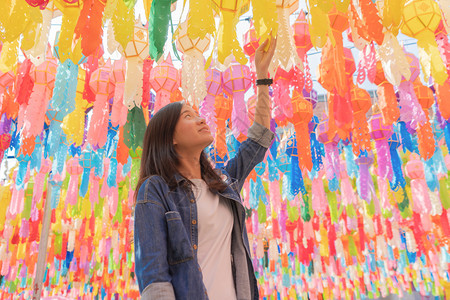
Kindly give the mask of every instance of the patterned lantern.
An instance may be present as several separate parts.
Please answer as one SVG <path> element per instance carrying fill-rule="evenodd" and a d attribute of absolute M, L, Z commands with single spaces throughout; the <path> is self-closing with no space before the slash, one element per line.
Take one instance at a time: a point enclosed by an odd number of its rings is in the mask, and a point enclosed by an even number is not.
<path fill-rule="evenodd" d="M 152 87 L 156 92 L 156 96 L 154 108 L 154 113 L 164 106 L 170 103 L 170 96 L 173 92 L 179 88 L 180 84 L 180 75 L 178 70 L 173 66 L 170 54 L 167 58 L 151 70 L 150 77 L 150 83 Z"/>
<path fill-rule="evenodd" d="M 247 135 L 247 131 L 249 127 L 249 120 L 247 114 L 247 109 L 244 97 L 246 91 L 251 87 L 250 70 L 248 66 L 239 64 L 237 62 L 233 62 L 230 67 L 225 70 L 222 77 L 224 90 L 233 100 L 233 109 L 231 118 L 232 124 L 232 132 L 237 139 L 240 133 Z"/>
<path fill-rule="evenodd" d="M 303 98 L 301 94 L 295 89 L 293 92 L 292 104 L 293 114 L 291 121 L 293 124 L 296 131 L 297 151 L 299 159 L 300 167 L 306 167 L 310 172 L 313 166 L 311 154 L 310 140 L 308 124 L 313 116 L 313 107 L 311 103 L 307 100 Z"/>
<path fill-rule="evenodd" d="M 205 97 L 207 93 L 205 82 L 204 60 L 203 53 L 209 48 L 210 42 L 209 34 L 202 39 L 199 38 L 191 39 L 188 34 L 188 23 L 186 21 L 178 26 L 177 46 L 178 50 L 184 54 L 183 57 L 182 74 L 181 78 L 182 82 L 182 91 L 183 97 L 193 105 L 198 107 L 200 103 Z"/>
<path fill-rule="evenodd" d="M 77 158 L 73 158 L 68 161 L 66 165 L 66 169 L 67 171 L 70 175 L 69 185 L 67 189 L 66 199 L 66 203 L 73 205 L 77 204 L 79 175 L 83 174 L 83 168 L 81 167 Z"/>
<path fill-rule="evenodd" d="M 374 162 L 374 158 L 372 152 L 369 152 L 367 156 L 360 155 L 356 160 L 356 162 L 359 166 L 359 177 L 358 184 L 359 182 L 359 187 L 358 191 L 360 196 L 363 200 L 369 201 L 371 198 L 372 191 L 371 187 L 373 187 L 373 181 L 369 171 L 370 165 Z"/>
<path fill-rule="evenodd" d="M 391 181 L 393 176 L 391 161 L 389 144 L 388 141 L 391 136 L 393 132 L 392 125 L 388 126 L 383 124 L 381 115 L 379 112 L 378 107 L 374 107 L 374 113 L 370 120 L 371 134 L 372 138 L 375 142 L 376 147 L 377 151 L 378 175 L 383 178 L 386 178 Z"/>
<path fill-rule="evenodd" d="M 124 102 L 124 91 L 126 83 L 126 63 L 124 59 L 114 61 L 112 76 L 112 81 L 115 87 L 114 90 L 114 95 L 113 104 L 111 110 L 111 123 L 114 127 L 118 125 L 122 126 L 126 123 L 128 110 Z"/>
<path fill-rule="evenodd" d="M 294 28 L 294 38 L 298 55 L 301 60 L 306 61 L 306 53 L 312 48 L 312 44 L 310 35 L 309 30 L 309 26 L 305 16 L 305 13 L 301 10 L 293 26 Z"/>
<path fill-rule="evenodd" d="M 108 100 L 114 91 L 115 87 L 112 78 L 112 67 L 109 59 L 105 64 L 93 73 L 90 79 L 90 86 L 96 95 L 94 105 L 87 137 L 87 141 L 93 146 L 103 147 L 105 144 L 107 139 L 109 116 L 109 102 Z"/>
<path fill-rule="evenodd" d="M 45 115 L 47 110 L 54 84 L 57 66 L 53 58 L 51 60 L 51 53 L 47 53 L 47 60 L 40 65 L 31 70 L 31 77 L 34 82 L 34 86 L 27 106 L 24 110 L 23 132 L 22 133 L 24 137 L 35 136 L 40 134 L 44 126 Z"/>
<path fill-rule="evenodd" d="M 400 120 L 406 123 L 410 123 L 411 128 L 416 130 L 418 126 L 425 124 L 426 120 L 425 114 L 419 103 L 416 95 L 414 91 L 413 82 L 417 79 L 420 73 L 419 64 L 419 60 L 411 53 L 406 53 L 406 55 L 410 65 L 410 74 L 411 72 L 410 80 L 406 80 L 404 77 L 398 88 L 399 98 L 400 116 Z"/>
<path fill-rule="evenodd" d="M 435 151 L 435 141 L 434 136 L 429 117 L 429 110 L 435 101 L 433 93 L 430 88 L 425 86 L 421 83 L 418 78 L 414 83 L 414 91 L 422 108 L 424 112 L 426 117 L 426 121 L 423 125 L 419 125 L 417 129 L 418 145 L 420 155 L 425 161 L 432 157 Z"/>
<path fill-rule="evenodd" d="M 416 153 L 412 153 L 408 162 L 406 163 L 405 170 L 406 175 L 411 178 L 411 191 L 413 203 L 413 211 L 417 213 L 423 214 L 427 214 L 431 213 L 432 206 L 429 195 L 428 190 L 427 184 L 425 180 L 425 171 L 423 162 L 420 159 Z"/>
<path fill-rule="evenodd" d="M 137 19 L 135 22 L 133 38 L 129 42 L 124 50 L 124 54 L 127 61 L 125 84 L 123 96 L 125 106 L 130 110 L 135 106 L 140 107 L 142 100 L 143 68 L 143 64 L 148 55 L 148 31 L 140 23 Z"/>
<path fill-rule="evenodd" d="M 207 92 L 206 96 L 200 106 L 199 111 L 201 115 L 205 117 L 206 122 L 209 126 L 212 134 L 214 137 L 217 129 L 218 128 L 223 128 L 219 126 L 215 126 L 216 120 L 215 98 L 222 93 L 222 75 L 220 71 L 214 68 L 209 68 L 206 72 L 206 88 Z"/>
<path fill-rule="evenodd" d="M 374 82 L 378 86 L 377 91 L 379 108 L 380 108 L 383 119 L 383 123 L 386 125 L 391 125 L 399 119 L 400 115 L 400 111 L 397 103 L 397 99 L 395 93 L 393 85 L 386 80 L 382 66 L 382 64 L 379 60 L 376 65 L 376 76 Z"/>
<path fill-rule="evenodd" d="M 86 111 L 92 107 L 92 103 L 89 103 L 84 97 L 84 92 L 86 71 L 81 68 L 79 70 L 77 87 L 75 99 L 75 110 L 66 117 L 64 118 L 62 127 L 67 139 L 69 144 L 75 144 L 75 146 L 81 146 L 83 142 L 85 129 L 86 117 Z"/>
<path fill-rule="evenodd" d="M 217 150 L 217 154 L 222 158 L 227 153 L 226 134 L 226 121 L 231 117 L 232 111 L 232 103 L 231 99 L 226 98 L 223 96 L 219 95 L 215 97 L 215 101 L 214 105 L 216 113 L 216 126 L 221 130 L 217 130 L 215 134 L 215 149 Z"/>
<path fill-rule="evenodd" d="M 274 118 L 278 121 L 283 121 L 287 118 L 292 118 L 292 107 L 290 93 L 290 86 L 293 81 L 294 77 L 294 70 L 292 69 L 288 72 L 278 66 L 275 76 L 275 83 L 273 86 L 273 95 L 274 107 L 273 112 Z"/>
<path fill-rule="evenodd" d="M 277 44 L 271 66 L 268 70 L 275 70 L 274 66 L 280 66 L 284 69 L 288 71 L 294 66 L 298 65 L 303 71 L 303 67 L 300 63 L 300 59 L 296 50 L 296 46 L 292 30 L 290 26 L 289 17 L 292 13 L 298 9 L 298 0 L 277 0 L 276 4 L 278 16 L 278 21 Z"/>
<path fill-rule="evenodd" d="M 438 49 L 434 33 L 438 26 L 442 18 L 439 6 L 434 0 L 416 0 L 414 1 L 408 1 L 404 8 L 402 17 L 403 23 L 401 30 L 406 35 L 417 39 L 418 40 L 417 44 L 420 50 L 420 60 L 426 81 L 431 74 L 434 80 L 439 84 L 443 84 L 448 77 L 445 66 Z"/>
<path fill-rule="evenodd" d="M 336 132 L 336 128 L 330 128 L 329 122 L 328 118 L 319 123 L 317 130 L 318 140 L 324 144 L 325 150 L 326 176 L 329 182 L 330 182 L 339 178 L 340 170 L 340 166 L 339 151 L 337 145 L 339 141 L 339 137 Z M 330 190 L 336 190 L 337 186 L 330 185 Z"/>
<path fill-rule="evenodd" d="M 370 96 L 368 92 L 356 86 L 354 86 L 351 91 L 351 97 L 353 113 L 353 124 L 352 137 L 353 153 L 357 156 L 359 156 L 360 152 L 369 151 L 371 150 L 369 130 L 367 121 L 366 116 L 371 107 L 371 100 Z"/>
<path fill-rule="evenodd" d="M 225 59 L 229 57 L 232 53 L 234 57 L 240 64 L 245 65 L 247 61 L 237 39 L 235 27 L 240 16 L 249 9 L 249 0 L 213 0 L 213 6 L 220 15 L 220 25 L 218 35 L 218 62 L 225 65 Z"/>
<path fill-rule="evenodd" d="M 260 44 L 259 45 L 259 40 L 255 29 L 253 21 L 251 21 L 249 30 L 244 34 L 244 44 L 243 48 L 246 55 L 250 57 L 251 66 L 253 66 L 253 64 L 255 53 Z"/>

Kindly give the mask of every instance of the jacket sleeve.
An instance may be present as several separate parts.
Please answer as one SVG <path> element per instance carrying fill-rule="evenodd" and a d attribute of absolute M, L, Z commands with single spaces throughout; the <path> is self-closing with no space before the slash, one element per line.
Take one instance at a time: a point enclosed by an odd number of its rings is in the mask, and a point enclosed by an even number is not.
<path fill-rule="evenodd" d="M 235 157 L 229 160 L 225 168 L 227 172 L 233 179 L 237 181 L 238 186 L 236 187 L 239 192 L 241 190 L 245 180 L 256 165 L 263 161 L 267 150 L 270 146 L 275 136 L 275 135 L 272 131 L 256 122 L 255 121 L 248 131 L 248 138 L 241 144 Z"/>
<path fill-rule="evenodd" d="M 167 257 L 167 228 L 165 216 L 165 209 L 163 203 L 160 198 L 163 197 L 163 192 L 155 186 L 153 178 L 149 178 L 142 186 L 139 191 L 135 208 L 134 233 L 135 267 L 135 271 L 141 295 L 141 299 L 175 299 L 175 296 L 169 272 L 169 267 Z"/>

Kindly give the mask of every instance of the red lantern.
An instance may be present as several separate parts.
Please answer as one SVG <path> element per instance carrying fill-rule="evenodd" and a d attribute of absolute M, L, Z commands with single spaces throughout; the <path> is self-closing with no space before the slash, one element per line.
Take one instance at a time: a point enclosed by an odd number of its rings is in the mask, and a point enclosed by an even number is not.
<path fill-rule="evenodd" d="M 294 30 L 294 38 L 297 50 L 298 56 L 305 62 L 306 58 L 305 57 L 307 52 L 312 48 L 312 44 L 310 35 L 309 30 L 309 26 L 304 13 L 302 9 L 293 26 Z"/>
<path fill-rule="evenodd" d="M 353 111 L 353 124 L 352 137 L 353 153 L 358 157 L 361 151 L 370 151 L 371 149 L 369 131 L 366 116 L 372 105 L 370 96 L 368 92 L 356 86 L 354 86 L 351 91 L 351 99 Z"/>

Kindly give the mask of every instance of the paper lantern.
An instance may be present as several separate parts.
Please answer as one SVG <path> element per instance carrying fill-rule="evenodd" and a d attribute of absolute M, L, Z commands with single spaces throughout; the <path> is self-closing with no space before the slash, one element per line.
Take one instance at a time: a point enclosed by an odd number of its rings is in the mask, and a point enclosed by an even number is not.
<path fill-rule="evenodd" d="M 127 117 L 128 109 L 124 102 L 124 93 L 126 82 L 126 61 L 123 59 L 114 61 L 112 73 L 112 81 L 114 85 L 114 95 L 113 104 L 111 110 L 111 123 L 114 127 L 119 125 L 122 126 L 126 123 Z"/>
<path fill-rule="evenodd" d="M 139 23 L 141 21 L 135 20 L 134 33 L 132 38 L 129 42 L 124 50 L 124 55 L 127 61 L 125 83 L 123 97 L 125 106 L 130 110 L 136 106 L 140 107 L 142 100 L 143 70 L 143 65 L 144 61 L 147 57 L 148 45 L 148 34 L 146 28 Z"/>
<path fill-rule="evenodd" d="M 244 34 L 244 44 L 243 49 L 246 55 L 250 57 L 251 66 L 253 67 L 253 65 L 255 53 L 260 44 L 259 39 L 256 32 L 253 21 L 251 21 L 249 30 Z"/>
<path fill-rule="evenodd" d="M 170 96 L 173 92 L 179 88 L 180 84 L 180 75 L 178 70 L 173 66 L 171 57 L 169 54 L 168 57 L 151 70 L 150 77 L 150 83 L 152 87 L 156 92 L 156 96 L 154 108 L 154 113 L 164 106 L 170 103 Z"/>
<path fill-rule="evenodd" d="M 330 181 L 335 178 L 339 178 L 340 170 L 340 166 L 339 151 L 337 145 L 339 141 L 339 137 L 337 134 L 335 129 L 330 128 L 328 118 L 319 123 L 317 130 L 317 138 L 320 142 L 324 144 L 325 150 L 326 174 L 327 179 Z"/>
<path fill-rule="evenodd" d="M 225 98 L 224 96 L 218 95 L 215 99 L 214 107 L 216 112 L 216 125 L 219 130 L 216 130 L 215 135 L 215 148 L 217 153 L 220 157 L 224 157 L 227 152 L 226 137 L 226 121 L 231 117 L 232 113 L 232 103 L 231 99 Z"/>
<path fill-rule="evenodd" d="M 187 21 L 179 25 L 178 29 L 177 47 L 179 51 L 183 53 L 183 60 L 181 80 L 182 86 L 182 93 L 184 98 L 193 105 L 198 107 L 200 103 L 205 97 L 207 93 L 205 81 L 204 60 L 203 53 L 209 48 L 210 42 L 209 34 L 202 39 L 198 38 L 192 40 L 187 33 L 188 27 Z"/>
<path fill-rule="evenodd" d="M 413 203 L 413 211 L 417 213 L 424 214 L 429 214 L 432 208 L 427 185 L 425 179 L 425 172 L 423 162 L 419 159 L 418 155 L 413 153 L 410 157 L 409 161 L 406 163 L 405 170 L 406 175 L 411 178 L 411 192 Z"/>
<path fill-rule="evenodd" d="M 293 124 L 296 131 L 297 151 L 299 158 L 300 167 L 304 167 L 310 171 L 311 171 L 313 166 L 311 154 L 310 140 L 308 124 L 313 116 L 313 108 L 311 103 L 307 100 L 303 98 L 302 94 L 296 90 L 294 90 L 292 99 L 292 103 L 293 115 L 291 121 Z"/>
<path fill-rule="evenodd" d="M 57 66 L 53 59 L 49 59 L 40 65 L 31 70 L 31 77 L 34 82 L 34 86 L 27 106 L 24 110 L 23 132 L 22 133 L 24 137 L 36 136 L 40 134 L 44 126 L 45 115 L 47 110 L 54 84 Z"/>
<path fill-rule="evenodd" d="M 371 152 L 366 156 L 359 156 L 356 160 L 357 165 L 358 163 L 359 169 L 359 187 L 358 192 L 360 196 L 363 200 L 369 201 L 372 193 L 371 192 L 370 188 L 373 184 L 373 181 L 371 175 L 370 177 L 369 169 L 374 160 L 373 154 Z"/>
<path fill-rule="evenodd" d="M 307 21 L 303 10 L 301 10 L 293 26 L 294 30 L 294 38 L 298 56 L 304 63 L 306 59 L 306 53 L 312 48 L 312 44 L 310 35 L 309 30 L 309 26 Z"/>
<path fill-rule="evenodd" d="M 432 128 L 430 123 L 429 116 L 429 110 L 435 101 L 433 93 L 431 89 L 423 85 L 418 78 L 414 83 L 414 91 L 423 110 L 426 117 L 426 121 L 423 125 L 419 125 L 417 129 L 418 143 L 419 152 L 422 158 L 426 160 L 431 158 L 435 152 L 435 140 Z"/>
<path fill-rule="evenodd" d="M 233 99 L 233 109 L 231 119 L 233 125 L 232 132 L 237 139 L 241 132 L 246 136 L 248 128 L 250 126 L 247 114 L 247 109 L 244 96 L 246 91 L 251 87 L 250 70 L 248 66 L 234 62 L 222 73 L 223 90 Z"/>
<path fill-rule="evenodd" d="M 83 169 L 80 165 L 78 159 L 74 158 L 72 158 L 67 162 L 66 167 L 67 171 L 70 175 L 69 185 L 67 190 L 66 199 L 66 203 L 71 204 L 69 205 L 73 205 L 77 204 L 79 175 L 83 174 Z"/>
<path fill-rule="evenodd" d="M 417 79 L 420 73 L 419 66 L 419 62 L 417 58 L 411 53 L 406 53 L 407 58 L 410 64 L 410 80 L 406 80 L 404 77 L 398 88 L 399 97 L 400 115 L 400 119 L 406 123 L 410 123 L 412 128 L 415 130 L 419 126 L 421 126 L 426 123 L 426 117 L 424 112 L 419 103 L 416 95 L 414 91 L 413 82 Z"/>
<path fill-rule="evenodd" d="M 273 108 L 273 116 L 276 120 L 281 122 L 288 118 L 292 118 L 292 107 L 290 93 L 290 86 L 294 79 L 294 73 L 292 69 L 288 72 L 278 66 L 275 77 L 273 88 L 273 97 L 274 101 Z"/>
<path fill-rule="evenodd" d="M 235 27 L 240 16 L 248 10 L 249 6 L 249 0 L 212 0 L 214 9 L 220 14 L 220 25 L 218 35 L 218 53 L 217 51 L 218 62 L 222 64 L 228 65 L 225 60 L 232 54 L 233 54 L 236 61 L 243 65 L 246 65 L 247 60 L 237 39 Z"/>
<path fill-rule="evenodd" d="M 436 93 L 436 97 L 439 110 L 440 113 L 444 119 L 450 119 L 450 82 L 447 81 L 442 85 L 435 84 Z"/>
<path fill-rule="evenodd" d="M 378 87 L 377 89 L 378 103 L 383 119 L 383 123 L 386 125 L 391 125 L 399 119 L 400 115 L 400 111 L 397 104 L 397 99 L 395 93 L 394 88 L 391 83 L 388 82 L 383 71 L 381 62 L 377 60 L 376 67 L 377 73 L 374 82 Z"/>
<path fill-rule="evenodd" d="M 216 119 L 215 98 L 222 94 L 222 75 L 220 71 L 214 68 L 209 68 L 206 72 L 206 80 L 205 78 L 206 86 L 206 91 L 207 93 L 203 101 L 200 106 L 199 110 L 200 114 L 204 117 L 210 129 L 213 136 L 215 135 L 217 128 L 223 128 L 218 125 L 216 127 Z"/>
<path fill-rule="evenodd" d="M 384 125 L 382 121 L 382 117 L 377 108 L 375 108 L 374 113 L 370 120 L 371 133 L 372 138 L 375 142 L 376 147 L 377 151 L 378 175 L 383 178 L 386 178 L 391 181 L 393 175 L 392 170 L 390 153 L 388 140 L 391 136 L 393 132 L 391 126 Z"/>
<path fill-rule="evenodd" d="M 112 67 L 109 59 L 107 62 L 93 73 L 90 79 L 90 86 L 95 94 L 95 100 L 87 137 L 87 141 L 93 146 L 103 147 L 106 143 L 107 137 L 109 117 L 109 102 L 108 100 L 113 92 L 115 87 L 111 77 L 112 73 Z"/>
<path fill-rule="evenodd" d="M 420 50 L 420 60 L 426 81 L 431 74 L 434 80 L 439 84 L 443 84 L 448 77 L 445 66 L 438 50 L 434 34 L 442 18 L 439 6 L 435 1 L 429 0 L 416 0 L 414 1 L 408 1 L 404 7 L 402 16 L 403 24 L 401 28 L 402 32 L 406 35 L 417 39 L 417 44 Z"/>
<path fill-rule="evenodd" d="M 269 71 L 272 74 L 271 70 L 275 70 L 277 66 L 281 66 L 284 70 L 289 71 L 293 67 L 297 65 L 303 70 L 303 66 L 300 64 L 300 59 L 297 53 L 292 28 L 290 27 L 289 16 L 298 9 L 298 1 L 294 0 L 277 0 L 276 3 L 278 18 L 278 22 L 277 43 L 275 51 Z"/>
<path fill-rule="evenodd" d="M 368 92 L 358 87 L 354 86 L 351 91 L 350 98 L 351 98 L 353 113 L 353 120 L 352 139 L 353 153 L 357 156 L 359 156 L 360 152 L 371 151 L 369 130 L 366 115 L 370 109 L 372 104 L 371 102 L 371 98 Z"/>

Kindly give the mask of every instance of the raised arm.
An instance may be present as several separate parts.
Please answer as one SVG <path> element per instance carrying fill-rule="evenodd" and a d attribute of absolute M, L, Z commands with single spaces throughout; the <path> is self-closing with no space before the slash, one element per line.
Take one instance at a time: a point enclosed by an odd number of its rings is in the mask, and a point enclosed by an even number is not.
<path fill-rule="evenodd" d="M 269 95 L 269 85 L 257 85 L 257 91 L 258 95 L 257 99 L 254 122 L 248 131 L 248 139 L 241 144 L 235 157 L 229 160 L 225 168 L 228 173 L 237 183 L 236 189 L 240 191 L 246 178 L 257 164 L 263 160 L 266 152 L 270 145 L 274 137 L 274 133 L 270 130 L 271 112 L 271 101 Z M 255 56 L 255 64 L 258 79 L 268 79 L 268 69 L 274 53 L 277 39 L 273 39 L 267 51 L 264 50 L 269 42 L 268 38 L 257 50 Z"/>

